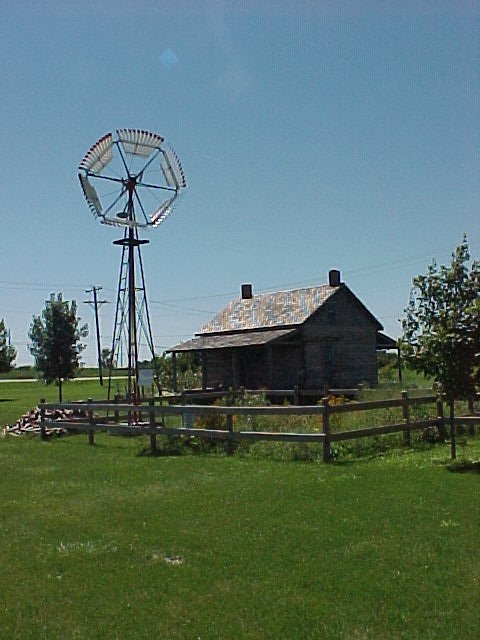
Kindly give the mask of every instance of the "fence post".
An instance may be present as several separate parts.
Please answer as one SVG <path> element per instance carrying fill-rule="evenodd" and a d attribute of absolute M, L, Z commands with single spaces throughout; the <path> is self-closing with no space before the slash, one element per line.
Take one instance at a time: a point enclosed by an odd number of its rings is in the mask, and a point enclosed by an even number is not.
<path fill-rule="evenodd" d="M 410 416 L 408 397 L 408 392 L 404 389 L 401 394 L 402 398 L 402 414 L 403 420 L 405 427 L 403 433 L 403 444 L 410 446 L 411 442 Z"/>
<path fill-rule="evenodd" d="M 118 409 L 115 409 L 114 414 L 114 421 L 117 423 L 119 423 L 120 418 Z M 115 394 L 114 399 L 114 403 L 117 404 L 119 403 L 120 399 L 120 398 L 119 394 Z"/>
<path fill-rule="evenodd" d="M 89 424 L 92 425 L 94 424 L 93 417 L 93 410 L 91 406 L 91 404 L 94 400 L 92 398 L 88 398 L 89 407 L 88 410 L 88 416 Z M 88 440 L 90 445 L 94 445 L 94 430 L 90 429 L 88 433 Z"/>
<path fill-rule="evenodd" d="M 468 406 L 469 415 L 474 415 L 474 402 L 473 397 L 469 397 L 467 400 Z"/>
<path fill-rule="evenodd" d="M 442 396 L 438 395 L 436 404 L 437 408 L 437 419 L 438 421 L 437 425 L 440 441 L 444 442 L 446 438 L 445 422 L 444 415 L 444 409 Z"/>
<path fill-rule="evenodd" d="M 324 397 L 322 400 L 323 410 L 322 418 L 323 428 L 323 432 L 325 436 L 323 444 L 323 458 L 324 462 L 328 462 L 331 458 L 330 441 L 330 413 L 328 397 Z"/>
<path fill-rule="evenodd" d="M 155 402 L 153 397 L 149 401 L 149 416 L 150 438 L 150 443 L 151 453 L 155 453 L 157 450 L 156 430 L 156 425 L 154 408 Z"/>
<path fill-rule="evenodd" d="M 40 401 L 40 429 L 41 439 L 44 440 L 46 439 L 46 434 L 45 413 L 45 400 L 43 397 Z"/>
<path fill-rule="evenodd" d="M 232 454 L 233 456 L 233 415 L 229 414 L 226 414 L 226 426 L 229 433 L 228 436 L 227 445 L 226 450 L 227 448 L 227 455 L 231 456 Z"/>
<path fill-rule="evenodd" d="M 455 427 L 454 406 L 454 402 L 453 398 L 448 400 L 449 410 L 449 421 L 450 431 L 451 453 L 451 458 L 456 460 L 456 431 Z"/>
<path fill-rule="evenodd" d="M 295 385 L 294 388 L 294 396 L 293 401 L 294 399 L 294 405 L 297 405 L 297 407 L 300 403 L 299 393 L 299 389 L 298 385 Z"/>
<path fill-rule="evenodd" d="M 474 405 L 474 401 L 473 397 L 469 397 L 468 400 L 468 409 L 470 417 L 475 415 Z M 474 423 L 470 423 L 468 427 L 468 431 L 471 436 L 475 435 L 475 427 Z"/>

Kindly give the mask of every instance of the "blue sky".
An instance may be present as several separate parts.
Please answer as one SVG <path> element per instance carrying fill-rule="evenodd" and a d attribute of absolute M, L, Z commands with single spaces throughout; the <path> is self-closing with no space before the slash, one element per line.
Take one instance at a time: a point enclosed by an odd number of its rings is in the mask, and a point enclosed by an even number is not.
<path fill-rule="evenodd" d="M 93 220 L 76 179 L 78 165 L 88 148 L 105 133 L 125 126 L 159 132 L 171 143 L 182 161 L 189 186 L 176 210 L 160 227 L 143 235 L 151 241 L 142 251 L 157 352 L 190 337 L 238 292 L 242 282 L 252 282 L 255 292 L 271 291 L 325 283 L 329 268 L 340 268 L 344 281 L 384 326 L 386 333 L 397 338 L 413 275 L 424 272 L 432 259 L 445 263 L 466 232 L 473 258 L 480 255 L 479 202 L 479 2 L 469 1 L 399 1 L 131 2 L 0 2 L 0 57 L 2 65 L 2 96 L 0 102 L 2 240 L 0 286 L 0 318 L 4 318 L 18 352 L 17 364 L 32 363 L 27 347 L 31 316 L 40 314 L 51 291 L 78 301 L 80 313 L 91 329 L 84 361 L 95 363 L 94 321 L 84 291 L 94 285 L 103 287 L 100 320 L 103 346 L 110 346 L 120 255 L 112 242 L 122 234 Z"/>

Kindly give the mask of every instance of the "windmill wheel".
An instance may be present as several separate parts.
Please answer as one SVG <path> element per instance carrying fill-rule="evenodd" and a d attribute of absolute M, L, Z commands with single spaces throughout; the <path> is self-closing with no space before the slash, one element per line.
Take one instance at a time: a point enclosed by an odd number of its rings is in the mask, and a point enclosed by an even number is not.
<path fill-rule="evenodd" d="M 162 136 L 146 131 L 135 129 L 118 129 L 115 134 L 108 133 L 98 140 L 85 155 L 79 166 L 79 178 L 84 195 L 93 214 L 101 223 L 121 227 L 139 228 L 155 227 L 162 223 L 172 211 L 182 189 L 186 187 L 186 180 L 179 160 L 173 149 L 167 144 Z"/>

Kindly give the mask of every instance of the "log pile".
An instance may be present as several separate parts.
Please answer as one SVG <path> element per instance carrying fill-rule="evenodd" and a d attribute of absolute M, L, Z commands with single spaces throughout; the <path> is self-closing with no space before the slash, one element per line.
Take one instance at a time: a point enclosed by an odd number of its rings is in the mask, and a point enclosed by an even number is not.
<path fill-rule="evenodd" d="M 40 408 L 36 407 L 28 413 L 23 415 L 12 425 L 7 425 L 1 429 L 1 437 L 13 436 L 40 435 L 41 431 L 40 422 Z M 54 410 L 46 410 L 45 417 L 49 422 L 45 432 L 47 437 L 59 436 L 68 434 L 68 430 L 60 426 L 56 427 L 52 422 L 79 419 L 85 418 L 87 414 L 82 410 L 76 410 L 56 409 Z"/>

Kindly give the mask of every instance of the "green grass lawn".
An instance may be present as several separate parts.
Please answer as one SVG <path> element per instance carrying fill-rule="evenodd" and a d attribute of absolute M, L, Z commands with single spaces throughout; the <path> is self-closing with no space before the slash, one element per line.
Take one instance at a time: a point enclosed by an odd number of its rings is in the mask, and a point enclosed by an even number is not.
<path fill-rule="evenodd" d="M 36 639 L 69 638 L 221 639 L 427 639 L 478 638 L 479 572 L 478 529 L 479 520 L 478 473 L 455 473 L 439 462 L 448 458 L 448 445 L 340 464 L 278 462 L 247 457 L 202 456 L 154 457 L 137 455 L 148 443 L 147 438 L 115 438 L 101 433 L 92 448 L 84 434 L 43 442 L 38 439 L 6 439 L 0 442 L 2 512 L 0 558 L 0 624 L 2 638 Z M 478 436 L 464 446 L 464 455 L 478 459 L 480 452 Z"/>
<path fill-rule="evenodd" d="M 21 415 L 38 405 L 41 398 L 45 398 L 47 402 L 58 402 L 58 387 L 54 384 L 46 385 L 40 381 L 8 381 L 0 383 L 0 428 L 8 424 L 14 424 Z M 90 397 L 94 399 L 107 399 L 108 381 L 104 380 L 104 386 L 100 385 L 98 380 L 78 380 L 74 379 L 63 383 L 63 400 L 66 402 L 80 400 L 86 400 Z M 117 385 L 121 387 L 123 381 L 120 379 L 114 383 L 113 391 L 117 390 Z"/>

